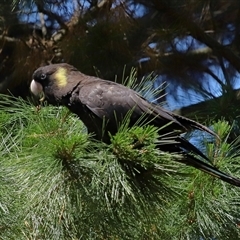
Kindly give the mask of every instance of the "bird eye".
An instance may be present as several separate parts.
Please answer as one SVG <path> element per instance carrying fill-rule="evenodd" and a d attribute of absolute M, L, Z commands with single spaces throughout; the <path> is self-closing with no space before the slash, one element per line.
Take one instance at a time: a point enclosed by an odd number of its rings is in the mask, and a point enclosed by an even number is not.
<path fill-rule="evenodd" d="M 40 78 L 42 79 L 40 80 L 44 80 L 46 78 L 46 74 L 41 74 Z"/>

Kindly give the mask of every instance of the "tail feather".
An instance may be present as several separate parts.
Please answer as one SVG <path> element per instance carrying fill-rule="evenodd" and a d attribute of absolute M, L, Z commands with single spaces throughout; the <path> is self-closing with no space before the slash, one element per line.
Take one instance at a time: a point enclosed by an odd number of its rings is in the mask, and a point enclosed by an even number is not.
<path fill-rule="evenodd" d="M 182 160 L 178 161 L 187 164 L 185 165 L 193 166 L 193 167 L 205 172 L 226 182 L 236 186 L 240 187 L 240 179 L 233 177 L 221 171 L 215 167 L 208 164 L 188 154 L 186 154 L 185 158 L 181 161 Z"/>
<path fill-rule="evenodd" d="M 210 161 L 202 152 L 189 142 L 185 139 L 178 135 L 174 135 L 170 137 L 175 141 L 171 142 L 157 146 L 163 151 L 181 153 L 184 157 L 180 162 L 193 167 L 207 173 L 224 181 L 233 185 L 240 187 L 240 179 L 236 178 L 225 173 L 216 168 L 217 167 L 212 166 Z M 214 132 L 205 126 L 195 121 L 176 114 L 163 109 L 157 108 L 158 115 L 162 118 L 164 118 L 172 122 L 174 126 L 170 126 L 174 129 L 178 129 L 179 126 L 186 130 L 190 130 L 195 129 L 199 130 L 204 131 L 219 139 L 219 136 Z M 192 153 L 204 159 L 210 163 L 208 163 L 193 156 Z"/>
<path fill-rule="evenodd" d="M 207 173 L 224 181 L 233 185 L 238 186 L 240 187 L 240 179 L 231 176 L 221 171 L 215 167 L 210 164 L 211 163 L 209 159 L 202 152 L 189 142 L 185 139 L 181 137 L 177 137 L 174 143 L 159 145 L 159 149 L 163 151 L 174 152 L 179 153 L 183 155 L 183 159 L 179 160 L 179 162 L 180 162 L 193 167 Z M 203 160 L 201 160 L 194 156 L 193 154 L 194 154 L 201 157 L 207 161 L 210 162 L 208 163 Z"/>
<path fill-rule="evenodd" d="M 177 137 L 176 141 L 179 143 L 177 144 L 179 148 L 185 152 L 185 151 L 190 152 L 196 154 L 200 156 L 206 160 L 210 162 L 209 158 L 208 158 L 197 148 L 192 144 L 185 139 L 186 138 L 181 137 Z"/>
<path fill-rule="evenodd" d="M 205 126 L 195 121 L 184 117 L 176 114 L 174 114 L 174 118 L 176 118 L 178 122 L 179 122 L 184 126 L 187 128 L 200 130 L 203 131 L 207 132 L 213 136 L 214 136 L 219 139 L 219 136 L 214 132 Z"/>
<path fill-rule="evenodd" d="M 179 143 L 179 147 L 180 149 L 184 149 L 185 154 L 185 158 L 182 162 L 186 164 L 194 167 L 211 175 L 231 184 L 236 186 L 240 186 L 240 179 L 231 176 L 221 171 L 215 167 L 197 158 L 190 154 L 191 153 L 198 154 L 196 155 L 200 156 L 209 162 L 211 161 L 198 149 L 193 145 L 190 143 L 185 139 L 181 137 L 178 137 L 177 140 Z M 188 152 L 185 151 L 187 150 Z"/>

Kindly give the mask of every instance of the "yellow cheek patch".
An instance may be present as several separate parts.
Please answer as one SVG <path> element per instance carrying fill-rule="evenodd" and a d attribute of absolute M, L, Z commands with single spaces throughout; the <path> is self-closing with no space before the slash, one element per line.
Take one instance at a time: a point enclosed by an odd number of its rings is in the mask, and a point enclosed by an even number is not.
<path fill-rule="evenodd" d="M 56 80 L 58 88 L 59 87 L 65 87 L 67 84 L 67 70 L 64 68 L 59 68 L 54 75 L 55 80 Z"/>

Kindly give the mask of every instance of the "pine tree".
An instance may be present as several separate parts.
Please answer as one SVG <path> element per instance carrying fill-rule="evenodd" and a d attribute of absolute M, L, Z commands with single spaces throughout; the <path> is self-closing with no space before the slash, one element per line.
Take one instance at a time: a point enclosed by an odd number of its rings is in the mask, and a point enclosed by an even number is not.
<path fill-rule="evenodd" d="M 66 108 L 49 106 L 45 104 L 37 107 L 28 101 L 9 96 L 1 95 L 0 102 L 0 129 L 1 137 L 0 146 L 1 150 L 0 173 L 0 239 L 236 239 L 240 237 L 238 228 L 239 220 L 239 189 L 192 168 L 175 161 L 181 159 L 181 155 L 162 152 L 155 147 L 159 142 L 159 136 L 155 127 L 147 125 L 128 127 L 128 119 L 120 126 L 117 134 L 111 137 L 111 145 L 95 141 L 88 135 L 82 122 L 69 112 Z M 200 142 L 202 149 L 215 165 L 224 171 L 234 175 L 239 175 L 239 166 L 238 139 L 231 143 L 227 143 L 231 127 L 225 120 L 212 124 L 213 129 L 220 135 L 221 141 L 209 139 L 203 134 Z M 126 84 L 133 86 L 135 82 L 133 72 Z M 141 86 L 149 86 L 143 82 Z M 145 92 L 149 92 L 148 87 Z"/>

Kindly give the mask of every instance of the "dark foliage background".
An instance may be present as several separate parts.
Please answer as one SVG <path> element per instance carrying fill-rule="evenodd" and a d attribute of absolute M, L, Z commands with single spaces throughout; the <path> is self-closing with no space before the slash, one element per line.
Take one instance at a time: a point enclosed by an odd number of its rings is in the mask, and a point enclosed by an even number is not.
<path fill-rule="evenodd" d="M 92 141 L 81 122 L 64 109 L 47 106 L 40 109 L 35 107 L 29 89 L 32 73 L 39 66 L 52 63 L 67 62 L 75 66 L 84 73 L 120 82 L 128 76 L 135 79 L 142 90 L 142 78 L 151 75 L 146 84 L 152 88 L 161 87 L 162 91 L 155 91 L 154 97 L 159 102 L 181 114 L 193 118 L 212 127 L 221 136 L 221 142 L 207 142 L 208 138 L 198 133 L 193 133 L 198 145 L 212 160 L 214 165 L 229 173 L 239 177 L 239 89 L 240 51 L 239 47 L 240 11 L 240 0 L 122 0 L 45 0 L 13 1 L 3 0 L 0 3 L 0 91 L 1 95 L 0 108 L 0 239 L 239 239 L 239 190 L 192 169 L 171 161 L 180 157 L 158 152 L 154 147 L 157 140 L 156 129 L 146 127 L 131 129 L 123 126 L 119 134 L 112 139 L 112 145 L 108 146 Z M 145 143 L 150 148 L 143 152 L 131 148 L 133 142 L 132 133 L 136 136 L 146 136 Z M 148 99 L 153 96 L 146 91 L 141 91 Z M 137 72 L 131 72 L 134 66 Z M 5 93 L 16 97 L 7 97 Z"/>
<path fill-rule="evenodd" d="M 175 89 L 181 86 L 185 89 L 194 88 L 202 91 L 203 96 L 219 96 L 223 93 L 232 91 L 240 69 L 239 58 L 239 1 L 210 0 L 198 1 L 191 0 L 169 1 L 162 0 L 138 1 L 116 1 L 112 0 L 94 1 L 82 1 L 78 0 L 68 1 L 11 1 L 1 1 L 0 5 L 1 17 L 1 46 L 2 50 L 0 55 L 1 65 L 1 93 L 9 89 L 19 95 L 28 94 L 25 92 L 21 92 L 17 86 L 29 83 L 33 71 L 40 65 L 64 61 L 72 64 L 87 74 L 99 75 L 104 78 L 114 80 L 116 75 L 120 76 L 125 65 L 127 74 L 133 66 L 137 68 L 139 78 L 154 71 L 159 77 L 159 81 L 164 80 L 169 84 L 168 91 L 172 94 L 176 93 Z M 208 89 L 215 85 L 216 90 Z"/>

